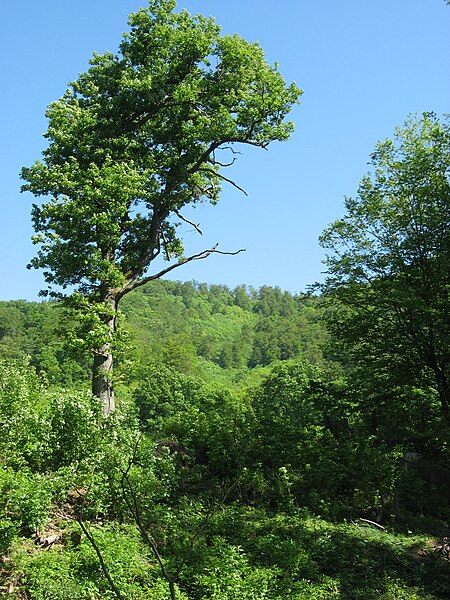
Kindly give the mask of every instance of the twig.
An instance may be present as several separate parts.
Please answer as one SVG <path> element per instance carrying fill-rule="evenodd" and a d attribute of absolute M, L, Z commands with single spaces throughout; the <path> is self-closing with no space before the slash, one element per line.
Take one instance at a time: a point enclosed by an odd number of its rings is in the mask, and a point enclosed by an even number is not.
<path fill-rule="evenodd" d="M 199 227 L 198 225 L 186 218 L 177 211 L 176 210 L 174 211 L 177 216 L 185 222 L 189 224 L 196 229 L 199 234 L 202 235 L 203 235 L 203 233 Z"/>
<path fill-rule="evenodd" d="M 359 518 L 360 521 L 367 523 L 376 527 L 384 531 L 386 530 L 383 526 L 373 521 L 363 518 Z"/>
<path fill-rule="evenodd" d="M 125 600 L 125 598 L 120 592 L 120 591 L 114 583 L 110 575 L 100 550 L 93 536 L 84 523 L 80 515 L 76 519 L 81 528 L 83 532 L 94 549 L 96 553 L 99 560 L 102 571 L 108 582 L 112 590 L 116 597 L 120 600 Z"/>
<path fill-rule="evenodd" d="M 200 172 L 205 172 L 209 173 L 230 184 L 240 191 L 246 196 L 248 196 L 248 193 L 241 187 L 232 180 L 224 176 L 217 171 L 211 168 L 205 167 L 201 167 L 197 170 Z"/>

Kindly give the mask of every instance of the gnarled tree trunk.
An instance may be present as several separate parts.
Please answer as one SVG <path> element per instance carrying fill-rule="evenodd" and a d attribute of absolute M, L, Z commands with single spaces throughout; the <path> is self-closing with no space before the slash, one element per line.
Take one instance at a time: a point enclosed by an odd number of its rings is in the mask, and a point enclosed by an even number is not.
<path fill-rule="evenodd" d="M 105 302 L 109 307 L 110 311 L 104 318 L 104 323 L 108 329 L 109 339 L 98 350 L 94 351 L 94 358 L 92 378 L 92 392 L 94 396 L 100 399 L 103 409 L 103 415 L 106 417 L 115 410 L 115 399 L 113 377 L 113 362 L 112 343 L 116 330 L 116 323 L 118 299 L 116 294 L 108 293 Z"/>
<path fill-rule="evenodd" d="M 108 416 L 115 408 L 115 401 L 114 388 L 112 379 L 113 371 L 113 356 L 111 350 L 110 344 L 105 344 L 100 351 L 94 353 L 94 361 L 92 379 L 92 392 L 95 397 L 99 398 L 102 404 L 104 416 Z"/>

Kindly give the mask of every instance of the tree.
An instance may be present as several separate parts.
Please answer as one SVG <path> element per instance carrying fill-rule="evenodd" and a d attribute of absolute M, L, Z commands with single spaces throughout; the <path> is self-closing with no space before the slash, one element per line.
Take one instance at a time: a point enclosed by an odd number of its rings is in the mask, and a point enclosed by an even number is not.
<path fill-rule="evenodd" d="M 30 266 L 43 269 L 49 287 L 45 292 L 67 298 L 84 310 L 94 357 L 92 392 L 102 400 L 106 416 L 114 407 L 113 370 L 113 349 L 119 300 L 128 292 L 190 261 L 206 258 L 213 253 L 229 254 L 214 247 L 186 258 L 176 227 L 184 222 L 199 228 L 182 214 L 184 207 L 204 201 L 217 202 L 222 181 L 241 187 L 221 173 L 222 169 L 235 163 L 237 143 L 265 148 L 274 140 L 287 140 L 292 130 L 292 123 L 283 121 L 301 93 L 294 84 L 287 86 L 276 67 L 269 66 L 259 45 L 248 43 L 237 35 L 223 36 L 212 18 L 174 12 L 175 0 L 150 0 L 149 7 L 129 16 L 131 31 L 125 34 L 118 54 L 93 55 L 89 70 L 70 85 L 64 96 L 48 107 L 48 147 L 43 153 L 43 160 L 22 171 L 23 189 L 51 199 L 33 207 L 34 242 L 41 245 Z M 148 268 L 160 255 L 172 263 L 149 274 Z"/>
<path fill-rule="evenodd" d="M 399 383 L 430 385 L 437 392 L 444 417 L 449 420 L 450 400 L 450 126 L 448 116 L 440 120 L 432 113 L 424 113 L 421 118 L 411 116 L 402 128 L 396 130 L 394 139 L 379 143 L 371 157 L 375 171 L 362 179 L 357 198 L 346 198 L 347 214 L 328 228 L 321 237 L 321 244 L 332 251 L 327 258 L 328 276 L 322 289 L 337 304 L 334 332 L 373 372 L 377 372 L 380 380 L 394 378 Z"/>

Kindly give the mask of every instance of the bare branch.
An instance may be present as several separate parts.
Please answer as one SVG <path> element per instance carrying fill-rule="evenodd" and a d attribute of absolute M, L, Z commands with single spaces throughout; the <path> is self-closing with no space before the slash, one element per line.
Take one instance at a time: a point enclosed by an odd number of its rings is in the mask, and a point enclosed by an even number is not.
<path fill-rule="evenodd" d="M 200 235 L 204 235 L 203 234 L 201 230 L 198 225 L 186 218 L 177 211 L 175 209 L 175 214 L 182 220 L 190 225 L 195 228 Z"/>
<path fill-rule="evenodd" d="M 224 142 L 215 142 L 211 144 L 210 145 L 207 149 L 200 157 L 196 162 L 189 170 L 188 172 L 192 174 L 193 173 L 197 172 L 203 163 L 206 162 L 212 152 L 216 149 L 220 147 L 220 145 Z"/>
<path fill-rule="evenodd" d="M 228 144 L 237 143 L 260 147 L 266 150 L 270 142 L 260 142 L 251 140 L 251 136 L 253 132 L 253 126 L 246 136 L 224 139 L 220 141 L 211 143 L 209 147 L 205 151 L 188 171 L 191 174 L 198 171 L 203 163 L 207 162 L 211 154 L 217 149 L 231 149 L 234 154 L 239 154 L 239 152 L 235 151 L 229 146 L 225 147 L 224 144 Z"/>
<path fill-rule="evenodd" d="M 220 179 L 225 181 L 229 183 L 247 196 L 248 196 L 248 193 L 242 188 L 238 185 L 232 180 L 222 175 L 218 172 L 213 169 L 206 167 L 202 167 L 197 170 L 203 172 L 208 172 L 216 176 Z"/>
<path fill-rule="evenodd" d="M 192 552 L 196 542 L 203 531 L 206 527 L 213 513 L 213 505 L 211 504 L 202 523 L 198 526 L 188 545 L 177 569 L 174 579 L 176 581 L 178 580 L 182 570 L 190 556 Z"/>
<path fill-rule="evenodd" d="M 127 506 L 134 519 L 137 526 L 144 540 L 149 545 L 157 560 L 163 575 L 169 585 L 172 600 L 176 600 L 174 582 L 167 569 L 157 547 L 156 543 L 148 533 L 142 523 L 140 516 L 140 512 L 135 492 L 128 475 L 124 473 L 121 480 L 122 495 Z M 132 502 L 131 503 L 126 492 L 124 481 L 125 482 L 132 498 Z M 133 461 L 130 461 L 127 471 L 129 471 Z"/>
<path fill-rule="evenodd" d="M 213 513 L 215 506 L 211 502 L 207 511 L 205 517 L 202 522 L 198 527 L 191 539 L 189 543 L 177 569 L 175 575 L 174 580 L 177 581 L 183 568 L 187 561 L 193 549 L 196 542 L 200 535 L 206 527 Z M 235 486 L 234 482 L 222 496 L 218 505 L 223 506 L 227 498 Z"/>
<path fill-rule="evenodd" d="M 133 447 L 133 451 L 126 470 L 122 473 L 124 477 L 125 476 L 129 476 L 128 475 L 131 468 L 135 462 L 137 451 L 139 447 L 140 442 L 142 438 L 142 433 L 139 433 L 136 439 L 136 441 Z"/>
<path fill-rule="evenodd" d="M 83 521 L 82 516 L 82 507 L 78 516 L 76 516 L 76 520 L 88 540 L 93 548 L 99 560 L 100 565 L 103 573 L 109 584 L 115 596 L 120 600 L 125 600 L 125 598 L 120 591 L 113 581 L 110 574 L 105 562 L 102 554 L 96 542 L 94 537 L 87 527 Z"/>
<path fill-rule="evenodd" d="M 221 167 L 229 167 L 233 165 L 236 161 L 238 159 L 234 158 L 231 162 L 227 163 L 221 163 L 221 162 L 216 160 L 215 157 L 213 159 L 209 159 L 207 162 L 211 163 L 211 164 L 220 166 Z"/>
<path fill-rule="evenodd" d="M 223 150 L 227 150 L 231 151 L 233 155 L 242 155 L 242 152 L 236 150 L 231 146 L 222 146 L 218 149 Z"/>
<path fill-rule="evenodd" d="M 380 529 L 381 530 L 385 531 L 385 528 L 381 525 L 373 521 L 363 518 L 359 518 L 359 520 L 363 522 L 374 526 Z"/>
<path fill-rule="evenodd" d="M 229 255 L 233 256 L 245 251 L 245 249 L 239 249 L 238 251 L 230 252 L 217 250 L 218 243 L 210 249 L 188 257 L 180 259 L 178 262 L 171 265 L 155 274 L 145 277 L 139 280 L 131 281 L 123 287 L 120 293 L 120 297 L 133 290 L 144 285 L 149 282 L 160 278 L 175 269 L 194 260 L 201 260 L 206 258 L 213 254 Z"/>
<path fill-rule="evenodd" d="M 209 157 L 206 162 L 210 162 L 211 164 L 216 165 L 223 167 L 228 167 L 233 165 L 237 159 L 235 157 L 231 162 L 227 163 L 221 163 L 220 161 L 216 160 L 216 151 L 214 150 Z M 224 150 L 231 150 L 231 151 L 233 155 L 240 154 L 242 153 L 236 151 L 235 152 L 231 146 L 230 146 L 228 147 L 219 148 L 219 149 Z"/>
<path fill-rule="evenodd" d="M 171 597 L 172 600 L 176 600 L 175 588 L 174 581 L 167 570 L 163 560 L 160 554 L 156 543 L 148 533 L 143 524 L 141 519 L 141 515 L 138 502 L 135 491 L 129 478 L 129 473 L 132 466 L 135 462 L 136 455 L 141 438 L 139 434 L 134 446 L 132 455 L 128 463 L 126 470 L 122 473 L 122 477 L 120 483 L 124 500 L 145 542 L 149 545 L 155 556 L 161 569 L 163 575 L 169 585 Z M 127 486 L 133 502 L 131 502 L 126 491 Z"/>
<path fill-rule="evenodd" d="M 120 600 L 125 600 L 120 591 L 115 584 L 112 579 L 101 552 L 97 544 L 93 535 L 83 521 L 83 513 L 86 500 L 90 490 L 90 486 L 83 497 L 77 514 L 75 514 L 75 519 L 96 553 L 99 560 L 102 571 L 110 586 L 115 596 Z"/>
<path fill-rule="evenodd" d="M 158 549 L 156 541 L 149 534 L 144 526 L 141 517 L 141 513 L 135 491 L 129 477 L 129 473 L 131 468 L 134 463 L 141 437 L 140 434 L 136 441 L 131 458 L 128 463 L 126 470 L 122 472 L 122 477 L 120 483 L 124 500 L 145 542 L 149 545 L 155 556 L 161 569 L 163 575 L 169 585 L 171 597 L 172 600 L 176 600 L 175 583 L 178 579 L 181 572 L 189 557 L 198 538 L 206 526 L 213 512 L 213 504 L 209 507 L 205 518 L 195 532 L 190 541 L 180 562 L 175 575 L 171 576 L 167 569 Z M 132 500 L 131 502 L 126 489 L 127 488 Z"/>

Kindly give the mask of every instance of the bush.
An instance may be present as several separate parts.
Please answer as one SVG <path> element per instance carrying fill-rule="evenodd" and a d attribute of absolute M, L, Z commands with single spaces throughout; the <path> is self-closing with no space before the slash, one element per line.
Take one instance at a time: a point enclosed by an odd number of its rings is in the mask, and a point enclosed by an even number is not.
<path fill-rule="evenodd" d="M 70 391 L 50 391 L 45 383 L 27 363 L 0 363 L 0 449 L 5 458 L 7 464 L 15 468 L 28 468 L 34 471 L 56 470 L 63 466 L 76 463 L 87 457 L 92 453 L 99 441 L 99 406 L 89 393 Z"/>
<path fill-rule="evenodd" d="M 44 383 L 37 375 L 34 369 L 26 363 L 10 363 L 0 362 L 0 452 L 5 458 L 7 464 L 18 467 L 25 466 L 35 469 L 42 468 L 48 460 L 50 436 L 49 413 L 49 403 L 45 393 Z"/>
<path fill-rule="evenodd" d="M 193 576 L 195 582 L 196 596 L 202 599 L 215 600 L 282 600 L 278 595 L 274 596 L 273 589 L 277 578 L 280 574 L 278 569 L 274 568 L 255 567 L 250 564 L 242 548 L 228 543 L 223 538 L 216 538 L 212 542 L 208 552 L 204 557 L 201 572 Z"/>
<path fill-rule="evenodd" d="M 76 464 L 86 459 L 94 453 L 100 442 L 101 433 L 99 429 L 100 411 L 100 403 L 89 394 L 70 391 L 62 391 L 60 392 L 48 392 L 50 438 L 49 443 L 50 467 L 55 469 L 72 464 Z"/>
<path fill-rule="evenodd" d="M 30 533 L 35 531 L 45 523 L 50 509 L 52 496 L 50 483 L 47 478 L 39 474 L 34 474 L 28 471 L 14 471 L 10 468 L 0 467 L 0 517 L 10 538 L 13 523 L 17 532 L 21 531 Z"/>
<path fill-rule="evenodd" d="M 180 374 L 166 367 L 158 368 L 150 367 L 143 382 L 135 393 L 135 400 L 138 408 L 140 421 L 144 429 L 156 439 L 169 444 L 175 452 L 194 467 L 200 465 L 209 476 L 224 479 L 234 477 L 243 465 L 249 441 L 250 411 L 249 404 L 228 390 L 207 385 L 199 379 Z"/>

